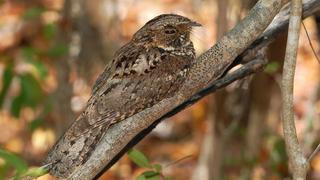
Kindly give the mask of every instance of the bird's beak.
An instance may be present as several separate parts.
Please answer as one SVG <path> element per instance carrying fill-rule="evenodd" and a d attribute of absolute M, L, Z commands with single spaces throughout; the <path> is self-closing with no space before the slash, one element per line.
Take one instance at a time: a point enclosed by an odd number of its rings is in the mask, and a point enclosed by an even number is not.
<path fill-rule="evenodd" d="M 191 21 L 190 24 L 192 26 L 198 27 L 199 26 L 203 26 L 199 23 L 194 21 Z"/>

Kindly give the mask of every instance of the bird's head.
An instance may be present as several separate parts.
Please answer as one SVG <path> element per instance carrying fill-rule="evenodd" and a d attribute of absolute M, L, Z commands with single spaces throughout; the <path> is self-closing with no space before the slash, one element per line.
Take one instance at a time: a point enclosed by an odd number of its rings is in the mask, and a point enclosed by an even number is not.
<path fill-rule="evenodd" d="M 190 34 L 193 26 L 200 26 L 202 25 L 185 17 L 179 15 L 173 14 L 163 14 L 156 17 L 149 21 L 138 31 L 134 34 L 133 38 L 133 42 L 145 44 L 147 46 L 159 47 L 163 49 L 168 49 L 168 50 L 186 46 L 190 44 Z"/>

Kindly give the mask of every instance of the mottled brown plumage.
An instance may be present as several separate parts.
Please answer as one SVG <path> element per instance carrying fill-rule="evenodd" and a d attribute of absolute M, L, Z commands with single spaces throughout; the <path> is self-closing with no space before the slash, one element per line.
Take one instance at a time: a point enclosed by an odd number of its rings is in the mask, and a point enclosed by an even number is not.
<path fill-rule="evenodd" d="M 94 85 L 92 95 L 88 102 L 87 107 L 61 138 L 51 151 L 45 163 L 53 163 L 49 166 L 51 174 L 65 179 L 73 169 L 82 164 L 87 160 L 103 135 L 111 125 L 127 118 L 145 109 L 154 105 L 164 99 L 172 96 L 179 88 L 187 76 L 188 70 L 194 61 L 195 57 L 195 53 L 193 45 L 190 39 L 190 32 L 193 26 L 199 26 L 199 24 L 182 16 L 171 14 L 165 14 L 156 17 L 148 22 L 138 31 L 134 35 L 131 41 L 118 50 L 115 54 L 114 58 L 99 77 Z"/>

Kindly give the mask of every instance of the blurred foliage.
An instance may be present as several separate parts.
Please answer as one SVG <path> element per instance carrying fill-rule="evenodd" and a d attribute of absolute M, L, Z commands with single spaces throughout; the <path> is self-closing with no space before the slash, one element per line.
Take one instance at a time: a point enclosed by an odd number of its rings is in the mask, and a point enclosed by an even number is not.
<path fill-rule="evenodd" d="M 23 57 L 26 63 L 28 63 L 33 66 L 36 71 L 37 75 L 39 76 L 41 80 L 44 80 L 48 73 L 48 71 L 45 65 L 41 62 L 38 50 L 31 47 L 22 47 L 22 51 Z"/>
<path fill-rule="evenodd" d="M 65 44 L 63 44 L 59 43 L 61 44 L 56 44 L 52 47 L 48 49 L 46 53 L 47 53 L 48 56 L 55 57 L 59 57 L 65 55 L 68 51 L 68 46 Z"/>
<path fill-rule="evenodd" d="M 28 168 L 28 167 L 25 161 L 16 155 L 13 154 L 7 151 L 0 149 L 0 156 L 4 161 L 5 162 L 4 165 L 1 166 L 1 172 L 0 176 L 3 180 L 4 179 L 6 171 L 3 171 L 10 167 L 13 167 L 16 171 L 16 176 L 19 176 L 25 172 Z"/>
<path fill-rule="evenodd" d="M 33 7 L 35 8 L 30 8 L 25 11 L 22 17 L 27 20 L 33 19 L 35 18 L 39 18 L 42 13 L 45 12 L 45 9 L 40 7 Z"/>
<path fill-rule="evenodd" d="M 2 107 L 4 100 L 5 97 L 7 93 L 11 83 L 13 76 L 13 65 L 12 63 L 8 63 L 6 67 L 3 74 L 2 79 L 3 84 L 2 88 L 0 92 L 0 107 Z"/>
<path fill-rule="evenodd" d="M 277 62 L 271 62 L 269 63 L 268 63 L 264 70 L 265 72 L 269 74 L 273 74 L 277 72 L 279 70 L 280 66 L 281 65 Z"/>
<path fill-rule="evenodd" d="M 139 166 L 141 167 L 150 168 L 152 167 L 147 157 L 141 152 L 135 149 L 132 149 L 128 151 L 128 155 L 131 160 Z"/>
<path fill-rule="evenodd" d="M 38 81 L 32 75 L 28 73 L 28 74 L 17 75 L 20 81 L 20 88 L 21 86 L 20 94 L 16 97 L 14 99 L 12 103 L 11 111 L 13 115 L 17 117 L 19 116 L 21 108 L 27 106 L 35 108 L 36 106 L 40 104 L 43 98 L 43 92 Z"/>
<path fill-rule="evenodd" d="M 36 167 L 30 168 L 28 167 L 26 162 L 23 159 L 16 155 L 10 152 L 4 150 L 0 148 L 0 158 L 4 160 L 4 164 L 1 164 L 0 167 L 0 179 L 5 179 L 7 176 L 8 171 L 9 173 L 10 168 L 13 168 L 13 170 L 15 173 L 13 177 L 15 177 L 12 179 L 16 179 L 18 180 L 22 178 L 23 177 L 33 177 L 33 178 L 41 176 L 47 173 L 46 170 L 42 169 L 41 167 L 35 168 Z"/>
<path fill-rule="evenodd" d="M 3 66 L 4 70 L 1 76 L 2 84 L 0 91 L 0 108 L 9 108 L 10 113 L 18 120 L 22 119 L 21 114 L 22 110 L 26 108 L 31 108 L 35 114 L 34 119 L 29 120 L 26 129 L 31 133 L 44 124 L 45 120 L 52 109 L 52 97 L 50 93 L 45 90 L 44 86 L 46 83 L 49 72 L 48 61 L 66 54 L 68 51 L 68 47 L 63 44 L 57 44 L 55 38 L 57 34 L 57 26 L 56 21 L 52 23 L 45 23 L 40 25 L 40 39 L 45 46 L 41 46 L 37 45 L 37 42 L 29 41 L 24 42 L 12 53 L 1 53 L 0 62 Z M 23 176 L 40 176 L 46 172 L 40 168 L 29 168 L 26 162 L 18 156 L 3 149 L 0 149 L 0 159 L 4 161 L 0 168 L 0 179 L 3 179 L 9 176 L 9 172 L 15 171 L 14 179 L 19 179 Z M 32 7 L 27 9 L 26 9 L 22 15 L 22 21 L 31 21 L 35 19 L 39 19 L 47 10 L 41 7 Z M 15 86 L 15 93 L 10 92 Z"/>
<path fill-rule="evenodd" d="M 56 34 L 58 30 L 56 24 L 52 23 L 50 23 L 45 25 L 44 24 L 43 30 L 42 32 L 44 36 L 47 40 L 51 40 Z"/>
<path fill-rule="evenodd" d="M 279 172 L 279 176 L 280 174 L 280 173 L 286 170 L 286 164 L 288 163 L 288 159 L 286 153 L 285 144 L 284 140 L 280 137 L 270 137 L 269 140 L 270 146 L 271 144 L 270 150 L 272 150 L 268 152 L 270 152 L 270 157 L 268 162 L 271 167 L 271 169 L 275 172 Z"/>
<path fill-rule="evenodd" d="M 151 164 L 149 159 L 140 151 L 136 149 L 132 149 L 128 151 L 128 157 L 137 165 L 142 168 L 148 169 L 142 173 L 138 176 L 137 175 L 136 180 L 157 180 L 161 179 L 170 180 L 173 178 L 169 176 L 164 176 L 162 172 L 163 167 L 159 164 Z"/>

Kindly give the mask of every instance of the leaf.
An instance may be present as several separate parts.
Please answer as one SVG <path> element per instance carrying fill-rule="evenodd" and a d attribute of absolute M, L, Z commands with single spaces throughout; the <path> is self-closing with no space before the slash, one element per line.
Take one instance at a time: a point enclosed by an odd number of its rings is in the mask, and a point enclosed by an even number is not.
<path fill-rule="evenodd" d="M 165 176 L 165 180 L 172 180 L 174 179 L 170 176 L 166 177 Z"/>
<path fill-rule="evenodd" d="M 21 179 L 22 176 L 26 177 L 27 176 L 38 177 L 47 173 L 48 172 L 44 169 L 39 167 L 40 168 L 29 168 L 28 170 L 28 167 L 25 161 L 16 155 L 12 153 L 2 149 L 0 149 L 0 157 L 4 160 L 5 164 L 1 170 L 3 171 L 1 175 L 5 175 L 5 173 L 8 169 L 8 165 L 13 167 L 16 171 L 14 179 Z"/>
<path fill-rule="evenodd" d="M 46 39 L 51 40 L 55 35 L 57 31 L 57 27 L 56 24 L 50 23 L 48 24 L 46 24 L 43 28 L 42 32 L 45 38 L 48 38 Z"/>
<path fill-rule="evenodd" d="M 149 178 L 160 175 L 159 172 L 153 171 L 146 171 L 141 174 L 143 175 L 147 178 Z"/>
<path fill-rule="evenodd" d="M 135 179 L 140 180 L 158 180 L 160 178 L 160 174 L 159 172 L 151 171 L 146 171 L 144 172 Z"/>
<path fill-rule="evenodd" d="M 273 74 L 279 70 L 280 66 L 278 62 L 270 62 L 272 63 L 268 63 L 264 70 L 266 73 Z"/>
<path fill-rule="evenodd" d="M 288 161 L 286 152 L 285 147 L 285 143 L 283 139 L 277 136 L 272 136 L 268 139 L 270 146 L 268 163 L 271 168 L 274 172 L 279 172 L 281 167 L 281 166 L 285 166 L 285 163 L 286 165 Z"/>
<path fill-rule="evenodd" d="M 24 59 L 29 62 L 31 61 L 35 61 L 37 59 L 36 56 L 38 52 L 36 49 L 28 46 L 27 47 L 23 47 L 22 50 L 22 54 Z"/>
<path fill-rule="evenodd" d="M 7 173 L 9 169 L 9 165 L 5 163 L 2 165 L 0 165 L 0 179 L 5 179 Z"/>
<path fill-rule="evenodd" d="M 34 107 L 41 101 L 44 96 L 43 92 L 39 83 L 31 74 L 24 74 L 20 76 L 21 94 L 23 101 L 24 104 L 30 106 L 30 107 Z"/>
<path fill-rule="evenodd" d="M 0 107 L 2 107 L 5 97 L 8 91 L 13 78 L 14 73 L 13 70 L 13 64 L 9 63 L 11 64 L 7 65 L 6 69 L 4 71 L 2 79 L 3 84 L 3 88 L 1 89 L 0 96 Z"/>
<path fill-rule="evenodd" d="M 6 163 L 15 168 L 16 169 L 18 174 L 22 173 L 26 171 L 28 167 L 25 161 L 23 160 L 19 157 L 10 152 L 6 151 L 2 149 L 0 149 L 0 157 L 4 159 L 5 163 Z"/>
<path fill-rule="evenodd" d="M 147 179 L 144 175 L 140 175 L 135 179 L 138 180 L 147 180 Z"/>
<path fill-rule="evenodd" d="M 40 79 L 43 80 L 45 79 L 48 73 L 48 69 L 47 68 L 44 64 L 39 61 L 30 61 L 30 65 L 31 63 L 35 68 L 36 69 L 38 74 L 39 74 Z"/>
<path fill-rule="evenodd" d="M 151 166 L 158 172 L 161 172 L 162 170 L 162 166 L 159 164 L 155 164 Z"/>
<path fill-rule="evenodd" d="M 11 106 L 11 112 L 14 116 L 19 117 L 20 112 L 21 108 L 25 106 L 34 107 L 38 105 L 42 102 L 44 98 L 44 94 L 38 81 L 30 74 L 23 74 L 18 76 L 20 79 L 20 84 L 21 88 L 20 93 L 18 96 L 13 99 Z"/>
<path fill-rule="evenodd" d="M 48 56 L 55 57 L 59 57 L 64 55 L 68 53 L 69 49 L 67 45 L 65 44 L 59 43 L 61 44 L 56 44 L 56 45 L 49 49 L 48 50 L 46 53 Z"/>
<path fill-rule="evenodd" d="M 39 74 L 40 79 L 44 80 L 44 79 L 47 75 L 48 74 L 48 70 L 46 66 L 40 61 L 38 57 L 39 52 L 40 51 L 31 47 L 23 47 L 22 50 L 22 54 L 25 60 L 30 64 L 36 69 L 38 74 Z"/>
<path fill-rule="evenodd" d="M 149 180 L 159 180 L 160 179 L 160 175 L 158 175 L 154 176 L 146 179 Z"/>
<path fill-rule="evenodd" d="M 21 109 L 23 106 L 23 98 L 21 93 L 20 95 L 14 98 L 11 105 L 11 114 L 16 117 L 19 117 Z"/>
<path fill-rule="evenodd" d="M 273 149 L 274 150 L 270 153 L 275 154 L 273 153 L 277 154 L 273 157 L 275 157 L 274 160 L 280 163 L 282 162 L 282 163 L 287 161 L 287 155 L 285 146 L 285 142 L 281 138 L 277 138 L 274 145 Z"/>
<path fill-rule="evenodd" d="M 40 167 L 36 167 L 38 168 L 30 168 L 24 173 L 19 177 L 31 177 L 29 176 L 33 177 L 37 177 L 41 176 L 45 174 L 47 174 L 47 170 Z"/>
<path fill-rule="evenodd" d="M 40 16 L 45 10 L 44 8 L 36 7 L 32 8 L 31 8 L 25 11 L 23 15 L 23 18 L 28 20 L 40 17 Z"/>
<path fill-rule="evenodd" d="M 128 151 L 128 155 L 131 160 L 140 167 L 143 167 L 150 168 L 151 166 L 148 159 L 147 158 L 143 153 L 135 149 L 132 149 Z"/>
<path fill-rule="evenodd" d="M 28 127 L 31 132 L 33 131 L 43 124 L 44 120 L 42 118 L 38 118 L 34 120 L 29 123 Z"/>

